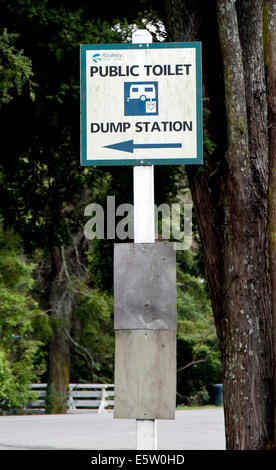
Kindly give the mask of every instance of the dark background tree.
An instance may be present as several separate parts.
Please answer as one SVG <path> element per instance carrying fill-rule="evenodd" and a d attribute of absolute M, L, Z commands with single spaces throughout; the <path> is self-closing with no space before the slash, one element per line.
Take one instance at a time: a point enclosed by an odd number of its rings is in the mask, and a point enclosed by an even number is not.
<path fill-rule="evenodd" d="M 112 288 L 112 260 L 113 242 L 100 241 L 93 250 L 96 254 L 91 265 L 91 276 L 88 271 L 86 257 L 88 245 L 83 234 L 83 209 L 89 202 L 99 202 L 105 205 L 105 198 L 108 193 L 116 196 L 116 203 L 132 202 L 132 169 L 127 167 L 106 169 L 96 168 L 84 169 L 79 165 L 79 44 L 84 43 L 121 43 L 129 32 L 122 7 L 113 9 L 83 1 L 79 3 L 41 0 L 37 2 L 14 0 L 0 2 L 0 28 L 7 28 L 8 33 L 18 33 L 18 48 L 23 48 L 35 81 L 35 101 L 31 101 L 29 89 L 24 87 L 20 96 L 7 104 L 3 103 L 1 111 L 2 146 L 8 151 L 1 154 L 1 213 L 6 227 L 11 227 L 21 236 L 26 254 L 40 250 L 39 277 L 43 286 L 38 295 L 51 317 L 52 333 L 49 350 L 47 379 L 54 401 L 53 412 L 65 411 L 67 390 L 70 374 L 71 351 L 74 343 L 71 333 L 74 313 L 82 296 L 76 286 L 72 289 L 71 285 L 77 279 L 110 292 Z M 169 176 L 161 167 L 156 173 L 159 180 L 157 199 L 166 200 L 165 194 L 175 193 L 174 176 L 178 171 L 173 167 Z M 119 29 L 114 27 L 119 20 L 115 18 L 115 10 L 122 24 Z M 128 13 L 129 20 L 139 13 Z"/>

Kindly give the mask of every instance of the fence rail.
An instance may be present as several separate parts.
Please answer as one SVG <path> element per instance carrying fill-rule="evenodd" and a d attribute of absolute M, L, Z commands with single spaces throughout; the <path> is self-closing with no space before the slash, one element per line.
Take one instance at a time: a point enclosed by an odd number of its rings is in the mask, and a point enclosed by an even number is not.
<path fill-rule="evenodd" d="M 106 408 L 113 408 L 114 400 L 114 384 L 80 384 L 70 383 L 68 388 L 67 411 L 69 413 L 77 413 L 82 412 L 97 411 L 97 413 L 102 413 L 108 409 Z M 37 398 L 33 401 L 31 403 L 29 408 L 34 411 L 45 411 L 47 391 L 47 386 L 46 382 L 41 384 L 31 384 L 31 390 L 37 392 Z"/>

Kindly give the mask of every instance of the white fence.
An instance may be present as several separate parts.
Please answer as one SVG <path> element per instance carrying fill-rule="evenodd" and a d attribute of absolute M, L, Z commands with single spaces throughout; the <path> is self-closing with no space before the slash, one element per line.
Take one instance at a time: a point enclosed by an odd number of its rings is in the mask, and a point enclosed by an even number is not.
<path fill-rule="evenodd" d="M 74 413 L 96 411 L 99 413 L 103 413 L 108 408 L 113 408 L 114 400 L 114 384 L 78 384 L 70 383 L 68 389 L 67 409 L 67 413 Z M 45 403 L 47 392 L 47 383 L 42 384 L 32 384 L 31 389 L 37 392 L 37 399 L 31 403 L 30 408 L 34 411 L 45 411 Z"/>

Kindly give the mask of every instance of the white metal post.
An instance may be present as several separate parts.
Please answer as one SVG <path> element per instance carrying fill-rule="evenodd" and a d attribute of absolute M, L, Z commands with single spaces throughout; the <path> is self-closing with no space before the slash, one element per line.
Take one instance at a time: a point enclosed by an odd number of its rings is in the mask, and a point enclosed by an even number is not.
<path fill-rule="evenodd" d="M 154 165 L 150 166 L 133 166 L 133 173 L 134 195 L 134 243 L 155 243 L 155 226 L 154 203 Z"/>
<path fill-rule="evenodd" d="M 133 173 L 134 195 L 134 243 L 155 243 L 155 225 L 154 202 L 154 168 L 152 164 L 151 166 L 133 166 Z M 136 419 L 136 433 L 137 449 L 142 450 L 157 450 L 157 420 L 146 420 Z M 139 44 L 145 44 L 152 43 L 152 37 L 148 30 L 136 30 L 132 36 L 132 43 Z"/>
<path fill-rule="evenodd" d="M 137 445 L 137 450 L 157 450 L 157 420 L 136 420 Z"/>

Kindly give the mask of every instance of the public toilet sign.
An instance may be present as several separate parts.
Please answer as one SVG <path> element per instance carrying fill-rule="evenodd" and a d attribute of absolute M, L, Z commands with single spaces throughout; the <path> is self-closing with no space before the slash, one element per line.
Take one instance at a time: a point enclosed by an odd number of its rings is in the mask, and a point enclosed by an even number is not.
<path fill-rule="evenodd" d="M 144 165 L 167 164 L 202 164 L 202 101 L 201 68 L 201 43 L 187 43 L 112 44 L 104 45 L 81 45 L 81 165 Z"/>

